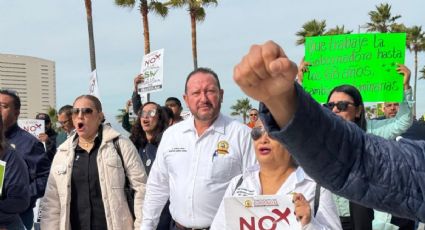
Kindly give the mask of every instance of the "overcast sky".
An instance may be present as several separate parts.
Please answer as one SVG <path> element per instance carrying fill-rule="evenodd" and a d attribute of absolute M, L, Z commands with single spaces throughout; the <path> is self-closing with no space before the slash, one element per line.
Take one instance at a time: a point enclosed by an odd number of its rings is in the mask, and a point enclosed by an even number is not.
<path fill-rule="evenodd" d="M 230 114 L 230 107 L 238 99 L 246 97 L 235 84 L 232 79 L 233 68 L 247 52 L 252 44 L 273 40 L 282 45 L 290 58 L 298 63 L 304 52 L 303 46 L 295 46 L 296 33 L 306 21 L 313 19 L 326 20 L 327 28 L 344 25 L 348 29 L 357 32 L 360 26 L 369 21 L 368 13 L 382 2 L 369 0 L 347 1 L 334 0 L 322 1 L 301 0 L 295 1 L 269 0 L 228 0 L 219 2 L 218 7 L 208 7 L 206 20 L 198 25 L 198 65 L 211 68 L 218 73 L 224 90 L 223 114 Z M 83 0 L 75 1 L 39 0 L 35 1 L 21 0 L 0 0 L 0 53 L 34 56 L 55 61 L 56 71 L 57 107 L 72 103 L 77 96 L 88 92 L 88 82 L 90 71 L 86 14 Z M 131 96 L 133 78 L 140 70 L 140 65 L 143 55 L 143 38 L 140 14 L 137 6 L 135 9 L 121 8 L 114 5 L 114 0 L 93 1 L 93 14 L 97 64 L 101 98 L 104 109 L 109 117 L 113 117 Z M 183 9 L 172 9 L 165 20 L 151 13 L 149 17 L 151 41 L 151 50 L 164 48 L 164 91 L 151 95 L 151 100 L 162 104 L 167 96 L 175 96 L 182 99 L 185 78 L 192 68 L 190 19 L 187 11 Z M 392 6 L 392 13 L 403 15 L 399 21 L 409 26 L 415 25 L 424 26 L 425 31 L 423 8 L 425 4 L 423 0 L 389 1 Z M 425 114 L 425 80 L 420 80 L 418 86 L 418 114 Z M 413 70 L 413 56 L 406 50 L 406 65 Z M 425 65 L 425 56 L 422 52 L 419 56 L 419 68 Z"/>

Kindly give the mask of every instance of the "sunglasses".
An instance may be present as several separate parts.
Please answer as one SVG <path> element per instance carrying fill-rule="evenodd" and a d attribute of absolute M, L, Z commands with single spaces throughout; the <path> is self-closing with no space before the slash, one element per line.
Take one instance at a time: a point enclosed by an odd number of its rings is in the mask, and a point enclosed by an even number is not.
<path fill-rule="evenodd" d="M 262 127 L 255 127 L 251 129 L 251 138 L 255 141 L 256 141 L 262 137 L 266 132 L 266 130 Z"/>
<path fill-rule="evenodd" d="M 249 114 L 249 116 L 258 116 L 258 114 Z"/>
<path fill-rule="evenodd" d="M 147 111 L 141 111 L 140 116 L 141 117 L 146 117 L 146 116 L 151 118 L 155 117 L 156 113 L 156 110 L 151 110 Z"/>
<path fill-rule="evenodd" d="M 323 106 L 331 110 L 336 106 L 339 111 L 346 111 L 348 109 L 349 105 L 351 105 L 355 106 L 354 103 L 346 101 L 340 101 L 336 102 L 331 102 L 323 104 Z"/>
<path fill-rule="evenodd" d="M 73 108 L 71 109 L 72 115 L 74 115 L 75 116 L 80 114 L 81 111 L 82 115 L 85 115 L 92 114 L 94 110 L 91 108 Z"/>

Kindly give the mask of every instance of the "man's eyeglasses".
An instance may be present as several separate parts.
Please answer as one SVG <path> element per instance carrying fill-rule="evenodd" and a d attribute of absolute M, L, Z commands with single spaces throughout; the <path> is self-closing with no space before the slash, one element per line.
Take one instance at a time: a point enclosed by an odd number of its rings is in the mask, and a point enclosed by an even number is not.
<path fill-rule="evenodd" d="M 249 114 L 250 117 L 254 116 L 258 116 L 258 114 Z"/>
<path fill-rule="evenodd" d="M 146 117 L 146 116 L 151 118 L 155 117 L 156 113 L 156 110 L 151 110 L 147 111 L 141 111 L 140 116 L 141 117 Z"/>
<path fill-rule="evenodd" d="M 57 121 L 56 125 L 58 128 L 62 127 L 71 120 L 69 118 L 68 120 L 62 121 Z"/>
<path fill-rule="evenodd" d="M 340 101 L 336 102 L 331 102 L 323 104 L 323 106 L 331 110 L 336 106 L 339 111 L 346 111 L 348 109 L 349 105 L 351 105 L 355 106 L 354 103 L 346 101 Z"/>
<path fill-rule="evenodd" d="M 73 108 L 71 109 L 72 115 L 76 116 L 80 114 L 81 111 L 82 115 L 85 115 L 92 114 L 94 110 L 91 108 Z"/>

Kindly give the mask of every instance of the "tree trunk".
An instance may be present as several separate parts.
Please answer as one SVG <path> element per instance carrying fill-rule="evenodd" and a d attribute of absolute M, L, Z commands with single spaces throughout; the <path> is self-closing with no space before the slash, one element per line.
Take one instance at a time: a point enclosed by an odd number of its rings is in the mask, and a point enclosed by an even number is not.
<path fill-rule="evenodd" d="M 149 32 L 148 13 L 148 4 L 146 0 L 141 0 L 140 10 L 142 17 L 143 32 L 144 40 L 144 53 L 145 55 L 149 53 L 150 53 L 150 36 Z M 150 99 L 150 95 L 148 92 L 147 96 L 147 100 L 149 103 Z"/>
<path fill-rule="evenodd" d="M 195 70 L 198 66 L 197 61 L 197 48 L 196 31 L 196 21 L 194 9 L 190 11 L 191 22 L 191 26 L 192 46 L 192 54 L 193 58 L 194 68 Z"/>
<path fill-rule="evenodd" d="M 416 99 L 417 81 L 417 77 L 418 61 L 417 56 L 418 52 L 416 49 L 414 52 L 414 70 L 415 71 L 414 76 L 414 87 L 413 98 L 414 102 L 415 102 L 413 106 L 413 110 L 412 112 L 415 118 L 416 118 Z"/>
<path fill-rule="evenodd" d="M 85 0 L 85 4 L 87 19 L 88 26 L 89 44 L 90 57 L 91 71 L 94 71 L 96 68 L 95 47 L 94 38 L 93 28 L 92 11 L 92 4 L 91 0 Z"/>
<path fill-rule="evenodd" d="M 150 36 L 149 32 L 148 13 L 148 5 L 146 0 L 142 0 L 141 3 L 140 10 L 142 17 L 142 21 L 144 40 L 144 49 L 145 55 L 149 53 L 150 53 Z"/>

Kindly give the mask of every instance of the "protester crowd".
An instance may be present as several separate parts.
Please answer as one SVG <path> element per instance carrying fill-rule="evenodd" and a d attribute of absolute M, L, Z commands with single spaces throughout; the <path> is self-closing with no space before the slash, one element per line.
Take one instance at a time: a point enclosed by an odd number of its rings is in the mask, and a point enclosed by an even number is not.
<path fill-rule="evenodd" d="M 209 68 L 197 68 L 188 74 L 184 87 L 183 99 L 192 115 L 186 119 L 181 118 L 182 102 L 176 97 L 168 97 L 163 105 L 152 101 L 142 104 L 137 86 L 144 81 L 141 73 L 134 78 L 134 87 L 130 101 L 126 105 L 122 126 L 131 133 L 128 139 L 105 122 L 101 101 L 94 96 L 88 95 L 77 96 L 72 105 L 65 105 L 58 110 L 57 125 L 61 129 L 58 134 L 52 127 L 52 119 L 45 113 L 37 114 L 36 119 L 44 120 L 46 130 L 36 138 L 19 127 L 17 123 L 21 105 L 19 95 L 12 90 L 0 89 L 0 159 L 6 163 L 0 202 L 0 229 L 118 229 L 230 229 L 226 219 L 224 198 L 265 195 L 291 195 L 295 217 L 303 229 L 336 229 L 353 230 L 416 229 L 418 221 L 425 221 L 425 181 L 422 176 L 425 169 L 425 123 L 415 118 L 411 111 L 410 69 L 401 64 L 395 69 L 403 79 L 404 97 L 402 103 L 386 102 L 383 108 L 385 116 L 371 120 L 367 119 L 361 92 L 353 85 L 339 85 L 329 92 L 327 102 L 323 105 L 316 104 L 302 89 L 303 73 L 308 72 L 309 63 L 302 61 L 299 68 L 287 58 L 282 49 L 271 41 L 263 45 L 253 46 L 250 51 L 234 69 L 234 80 L 247 95 L 261 102 L 259 107 L 248 110 L 250 121 L 245 125 L 221 113 L 224 92 L 217 74 Z M 40 198 L 40 225 L 34 225 L 34 207 Z M 137 117 L 134 123 L 129 122 L 130 104 Z"/>

